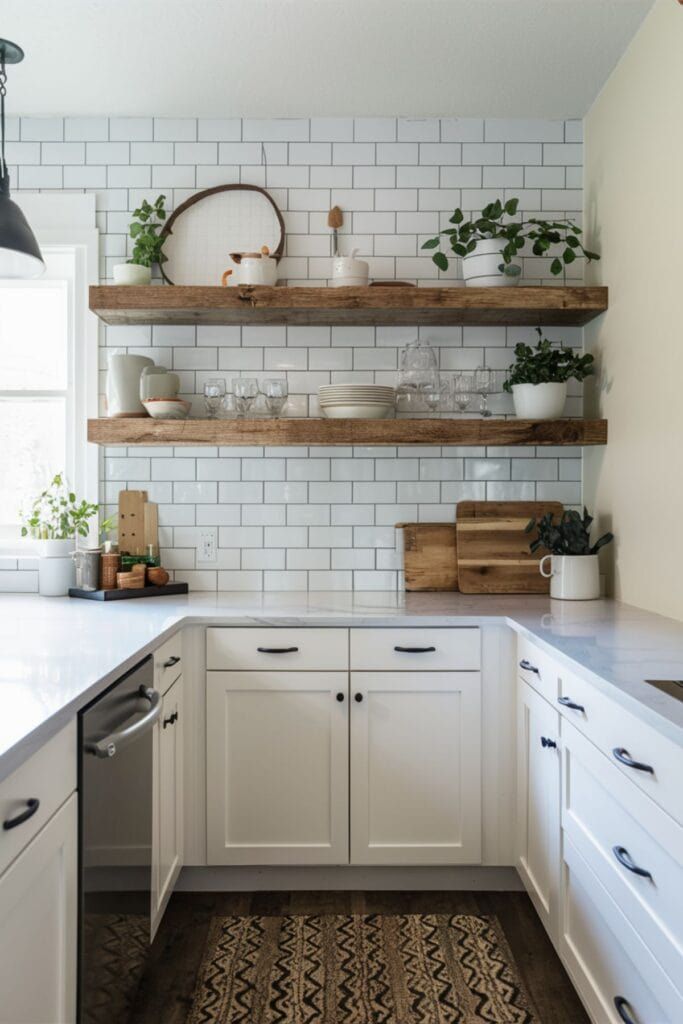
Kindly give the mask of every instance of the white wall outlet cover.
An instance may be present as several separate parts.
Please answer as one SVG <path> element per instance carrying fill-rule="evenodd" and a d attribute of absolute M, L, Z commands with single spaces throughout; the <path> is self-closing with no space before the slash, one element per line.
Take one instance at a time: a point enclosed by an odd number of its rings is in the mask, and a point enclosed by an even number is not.
<path fill-rule="evenodd" d="M 197 549 L 197 565 L 215 564 L 217 560 L 217 532 L 216 528 L 206 528 L 201 530 L 199 542 Z"/>

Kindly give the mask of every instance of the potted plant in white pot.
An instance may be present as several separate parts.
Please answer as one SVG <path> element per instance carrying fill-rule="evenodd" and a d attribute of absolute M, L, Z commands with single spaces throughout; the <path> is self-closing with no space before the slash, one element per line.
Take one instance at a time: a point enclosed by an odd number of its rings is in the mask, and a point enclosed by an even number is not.
<path fill-rule="evenodd" d="M 32 539 L 39 559 L 39 593 L 43 596 L 65 596 L 75 581 L 75 569 L 72 555 L 77 537 L 88 537 L 90 519 L 98 513 L 99 506 L 76 498 L 75 493 L 71 492 L 62 474 L 56 474 L 48 487 L 39 494 L 34 501 L 29 513 L 24 516 L 21 535 Z"/>
<path fill-rule="evenodd" d="M 152 205 L 144 199 L 142 205 L 133 212 L 134 219 L 130 225 L 130 235 L 134 242 L 132 256 L 127 262 L 114 265 L 113 272 L 114 283 L 120 285 L 149 285 L 151 281 L 151 269 L 154 264 L 161 265 L 168 258 L 162 253 L 163 239 L 159 235 L 166 219 L 165 203 L 166 195 L 159 195 Z"/>
<path fill-rule="evenodd" d="M 535 348 L 520 342 L 515 347 L 515 362 L 509 367 L 508 376 L 502 387 L 505 391 L 512 394 L 516 416 L 521 419 L 554 419 L 562 416 L 567 396 L 567 382 L 572 378 L 580 382 L 593 373 L 593 356 L 589 354 L 576 354 L 573 349 L 562 345 L 554 346 L 552 342 L 544 337 L 541 328 L 535 328 L 539 339 Z"/>
<path fill-rule="evenodd" d="M 557 524 L 551 512 L 537 520 L 531 520 L 525 530 L 530 533 L 537 529 L 538 535 L 530 544 L 530 551 L 534 553 L 543 547 L 550 552 L 540 560 L 539 569 L 543 576 L 550 579 L 550 596 L 555 599 L 572 600 L 590 600 L 600 598 L 598 551 L 613 540 L 613 533 L 607 532 L 591 546 L 590 531 L 593 520 L 584 507 L 583 516 L 574 510 L 564 511 Z M 549 560 L 551 569 L 546 570 L 546 564 Z"/>
<path fill-rule="evenodd" d="M 467 286 L 489 287 L 518 285 L 521 274 L 521 266 L 517 259 L 528 240 L 531 244 L 531 252 L 537 256 L 550 256 L 552 246 L 563 246 L 553 258 L 549 269 L 555 276 L 582 254 L 588 261 L 600 259 L 598 255 L 585 249 L 580 239 L 581 229 L 571 220 L 547 220 L 536 218 L 525 220 L 510 220 L 517 215 L 519 199 L 513 198 L 504 202 L 499 199 L 484 207 L 479 217 L 466 220 L 462 210 L 458 207 L 448 221 L 452 226 L 441 231 L 439 235 L 424 242 L 421 249 L 435 249 L 441 245 L 441 235 L 447 238 L 453 255 L 462 258 L 463 277 Z M 432 260 L 441 271 L 447 271 L 450 259 L 443 251 L 433 253 Z"/>

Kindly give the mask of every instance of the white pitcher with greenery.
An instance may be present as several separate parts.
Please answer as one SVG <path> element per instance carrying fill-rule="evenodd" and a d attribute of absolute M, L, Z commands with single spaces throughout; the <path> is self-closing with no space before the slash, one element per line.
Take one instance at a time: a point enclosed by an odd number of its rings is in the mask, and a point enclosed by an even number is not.
<path fill-rule="evenodd" d="M 21 534 L 32 539 L 34 548 L 39 558 L 39 593 L 44 596 L 65 596 L 75 583 L 75 568 L 72 556 L 78 537 L 87 537 L 90 529 L 88 521 L 98 514 L 99 505 L 77 500 L 74 492 L 70 491 L 63 474 L 59 473 L 54 476 L 49 486 L 36 497 L 28 514 L 22 515 L 23 524 Z"/>
<path fill-rule="evenodd" d="M 589 354 L 576 354 L 573 349 L 560 344 L 556 346 L 546 338 L 540 328 L 535 328 L 539 340 L 535 347 L 520 343 L 515 346 L 515 362 L 510 366 L 507 379 L 502 386 L 505 391 L 512 394 L 516 416 L 521 419 L 556 419 L 563 415 L 567 394 L 567 382 L 572 378 L 580 382 L 593 373 L 593 356 Z"/>
<path fill-rule="evenodd" d="M 613 540 L 613 533 L 607 532 L 591 545 L 590 534 L 593 519 L 584 507 L 582 516 L 575 510 L 566 510 L 556 523 L 551 512 L 537 520 L 531 520 L 526 528 L 526 532 L 538 531 L 538 537 L 530 543 L 530 550 L 533 554 L 544 547 L 549 553 L 540 560 L 539 569 L 542 576 L 550 579 L 550 598 L 565 600 L 592 600 L 600 597 L 600 585 L 598 551 Z"/>

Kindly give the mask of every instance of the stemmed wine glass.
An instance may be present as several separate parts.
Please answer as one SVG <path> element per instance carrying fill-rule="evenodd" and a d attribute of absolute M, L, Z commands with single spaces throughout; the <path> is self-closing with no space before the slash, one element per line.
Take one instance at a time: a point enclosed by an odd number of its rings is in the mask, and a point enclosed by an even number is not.
<path fill-rule="evenodd" d="M 245 418 L 248 414 L 255 399 L 258 395 L 259 391 L 258 382 L 257 378 L 237 378 L 232 380 L 232 386 L 236 409 L 238 418 Z"/>
<path fill-rule="evenodd" d="M 278 417 L 281 413 L 287 401 L 288 395 L 288 384 L 286 379 L 265 379 L 261 385 L 261 390 L 264 397 L 267 411 L 271 416 Z"/>
<path fill-rule="evenodd" d="M 488 396 L 493 392 L 495 379 L 493 369 L 482 367 L 478 367 L 474 372 L 474 390 L 480 397 L 480 413 L 482 417 L 487 417 L 491 416 L 491 412 L 488 406 Z"/>
<path fill-rule="evenodd" d="M 208 419 L 216 419 L 226 394 L 226 385 L 224 379 L 210 379 L 205 382 L 203 390 L 205 407 Z"/>
<path fill-rule="evenodd" d="M 454 403 L 460 413 L 464 413 L 472 402 L 474 387 L 473 374 L 464 372 L 455 375 L 453 382 L 453 393 Z"/>

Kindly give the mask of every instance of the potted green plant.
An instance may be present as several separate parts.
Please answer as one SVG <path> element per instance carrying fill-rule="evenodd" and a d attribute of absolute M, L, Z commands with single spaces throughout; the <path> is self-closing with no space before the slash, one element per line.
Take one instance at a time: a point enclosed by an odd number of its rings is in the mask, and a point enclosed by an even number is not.
<path fill-rule="evenodd" d="M 538 531 L 537 538 L 530 543 L 531 554 L 543 548 L 551 552 L 542 558 L 539 564 L 541 575 L 550 579 L 550 598 L 569 600 L 588 600 L 600 598 L 598 551 L 613 540 L 613 533 L 607 532 L 591 545 L 590 532 L 593 520 L 584 507 L 582 515 L 574 510 L 564 511 L 557 522 L 551 512 L 537 520 L 532 519 L 527 525 L 526 532 Z M 550 570 L 546 572 L 545 563 L 550 560 Z"/>
<path fill-rule="evenodd" d="M 458 207 L 448 221 L 452 226 L 441 231 L 439 235 L 424 242 L 422 248 L 428 250 L 440 248 L 442 235 L 446 237 L 453 255 L 461 258 L 465 284 L 471 286 L 507 286 L 519 284 L 521 266 L 516 260 L 527 242 L 531 242 L 531 252 L 537 256 L 548 256 L 552 246 L 563 246 L 562 250 L 555 255 L 550 266 L 551 274 L 558 275 L 580 255 L 590 261 L 599 259 L 598 255 L 585 249 L 580 239 L 581 230 L 572 220 L 547 220 L 533 217 L 526 220 L 511 220 L 516 216 L 519 202 L 516 197 L 503 202 L 499 199 L 485 206 L 478 217 L 466 220 L 462 210 Z M 441 271 L 447 270 L 450 258 L 441 249 L 431 257 Z"/>
<path fill-rule="evenodd" d="M 502 387 L 505 391 L 512 394 L 516 417 L 524 419 L 553 419 L 562 416 L 567 394 L 567 383 L 571 378 L 581 381 L 594 372 L 592 354 L 576 354 L 573 349 L 560 344 L 556 346 L 544 336 L 541 328 L 535 328 L 539 340 L 534 348 L 522 342 L 514 346 L 515 361 L 508 370 L 508 376 Z"/>
<path fill-rule="evenodd" d="M 154 264 L 161 265 L 168 258 L 162 253 L 163 238 L 159 235 L 166 219 L 165 195 L 159 195 L 152 205 L 146 199 L 133 213 L 134 220 L 130 224 L 129 232 L 134 244 L 131 257 L 127 262 L 115 265 L 113 269 L 114 284 L 122 285 L 148 285 L 151 281 L 151 269 Z"/>
<path fill-rule="evenodd" d="M 74 564 L 71 556 L 76 538 L 89 536 L 89 520 L 97 514 L 99 506 L 77 498 L 69 489 L 63 474 L 57 473 L 49 484 L 35 499 L 29 512 L 22 516 L 23 522 L 20 535 L 32 538 L 39 560 L 39 593 L 44 596 L 62 596 L 67 594 L 69 587 L 74 585 Z"/>

